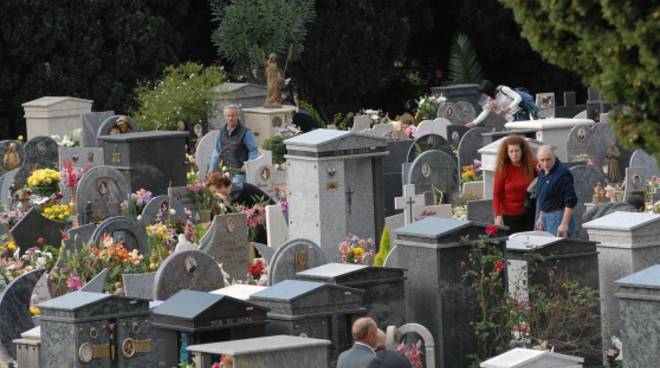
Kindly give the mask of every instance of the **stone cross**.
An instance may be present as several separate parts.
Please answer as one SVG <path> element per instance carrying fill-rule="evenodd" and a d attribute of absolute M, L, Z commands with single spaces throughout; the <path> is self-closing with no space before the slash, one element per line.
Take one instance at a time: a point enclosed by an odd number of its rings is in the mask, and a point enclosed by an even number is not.
<path fill-rule="evenodd" d="M 395 209 L 403 209 L 405 214 L 405 224 L 407 225 L 414 222 L 415 217 L 421 214 L 425 205 L 424 200 L 425 196 L 423 194 L 417 195 L 415 193 L 415 184 L 408 184 L 403 186 L 403 197 L 395 197 Z"/>

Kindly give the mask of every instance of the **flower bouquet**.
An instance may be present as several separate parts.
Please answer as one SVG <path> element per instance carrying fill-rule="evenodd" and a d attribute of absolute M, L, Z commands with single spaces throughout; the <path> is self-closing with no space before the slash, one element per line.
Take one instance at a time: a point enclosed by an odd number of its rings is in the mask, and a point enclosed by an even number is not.
<path fill-rule="evenodd" d="M 248 284 L 266 286 L 267 282 L 267 277 L 268 271 L 266 263 L 263 258 L 256 258 L 252 263 L 248 265 L 248 275 L 247 273 L 248 280 Z"/>
<path fill-rule="evenodd" d="M 342 241 L 339 245 L 340 259 L 342 263 L 367 264 L 371 264 L 374 257 L 375 242 L 370 238 L 366 239 L 362 239 L 357 236 L 349 234 L 347 238 Z"/>
<path fill-rule="evenodd" d="M 153 194 L 149 191 L 142 188 L 135 192 L 136 193 L 131 193 L 129 199 L 120 204 L 124 211 L 124 216 L 133 219 L 138 219 L 147 203 L 153 198 Z"/>
<path fill-rule="evenodd" d="M 49 197 L 53 194 L 59 191 L 60 174 L 58 171 L 50 169 L 38 169 L 33 172 L 27 180 L 28 185 L 33 194 L 43 197 Z"/>
<path fill-rule="evenodd" d="M 466 165 L 462 167 L 461 179 L 461 183 L 463 183 L 483 180 L 481 173 L 480 161 L 478 166 L 477 164 L 478 160 L 475 160 L 475 164 L 471 165 Z"/>
<path fill-rule="evenodd" d="M 53 203 L 42 209 L 42 215 L 47 218 L 53 220 L 63 222 L 69 219 L 70 213 L 70 209 L 69 205 Z"/>
<path fill-rule="evenodd" d="M 438 110 L 442 104 L 448 100 L 444 96 L 440 95 L 428 95 L 426 96 L 422 96 L 420 99 L 416 101 L 418 106 L 417 115 L 420 119 L 420 121 L 424 119 L 436 119 Z"/>
<path fill-rule="evenodd" d="M 422 347 L 422 341 L 418 339 L 417 343 L 416 343 L 411 346 L 409 346 L 404 343 L 400 343 L 396 345 L 396 350 L 407 358 L 413 368 L 424 368 L 424 364 L 422 358 L 423 355 L 421 347 Z"/>
<path fill-rule="evenodd" d="M 243 207 L 241 212 L 245 214 L 247 220 L 248 230 L 248 237 L 249 241 L 254 241 L 256 238 L 260 227 L 264 225 L 266 220 L 265 215 L 265 209 L 263 203 L 266 201 L 262 200 L 251 207 Z"/>

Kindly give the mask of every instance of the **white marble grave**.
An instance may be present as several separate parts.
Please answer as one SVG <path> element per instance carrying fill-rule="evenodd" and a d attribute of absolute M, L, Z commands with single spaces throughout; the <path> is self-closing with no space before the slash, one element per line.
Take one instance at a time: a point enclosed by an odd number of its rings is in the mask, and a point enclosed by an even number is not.
<path fill-rule="evenodd" d="M 557 158 L 566 163 L 568 159 L 567 147 L 567 143 L 570 131 L 574 126 L 582 124 L 593 125 L 594 121 L 590 119 L 547 118 L 549 119 L 544 119 L 528 121 L 516 121 L 505 124 L 506 128 L 514 131 L 519 130 L 528 130 L 532 129 L 536 130 L 536 139 L 545 144 L 553 145 L 556 149 Z"/>
<path fill-rule="evenodd" d="M 47 96 L 31 101 L 22 104 L 25 114 L 28 140 L 38 136 L 45 136 L 70 134 L 75 129 L 82 129 L 82 124 L 81 115 L 91 111 L 93 101 L 79 98 L 64 96 Z"/>
<path fill-rule="evenodd" d="M 269 205 L 265 207 L 266 217 L 266 221 L 267 243 L 271 248 L 276 249 L 287 241 L 289 240 L 289 228 L 280 204 L 273 205 Z"/>
<path fill-rule="evenodd" d="M 407 184 L 403 186 L 403 193 L 402 197 L 395 197 L 395 209 L 404 210 L 404 225 L 407 225 L 415 221 L 415 217 L 419 216 L 424 211 L 425 203 L 425 197 L 423 194 L 415 195 L 415 184 Z"/>

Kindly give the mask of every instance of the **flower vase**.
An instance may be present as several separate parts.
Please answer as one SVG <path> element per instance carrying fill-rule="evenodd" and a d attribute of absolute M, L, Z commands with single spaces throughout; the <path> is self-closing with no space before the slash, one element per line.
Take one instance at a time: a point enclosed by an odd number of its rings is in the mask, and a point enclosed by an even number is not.
<path fill-rule="evenodd" d="M 75 192 L 70 195 L 70 199 L 68 205 L 70 208 L 70 215 L 72 216 L 76 216 L 77 214 L 77 205 Z"/>
<path fill-rule="evenodd" d="M 200 222 L 202 223 L 206 223 L 210 222 L 211 210 L 212 209 L 201 209 L 199 210 L 200 218 Z"/>

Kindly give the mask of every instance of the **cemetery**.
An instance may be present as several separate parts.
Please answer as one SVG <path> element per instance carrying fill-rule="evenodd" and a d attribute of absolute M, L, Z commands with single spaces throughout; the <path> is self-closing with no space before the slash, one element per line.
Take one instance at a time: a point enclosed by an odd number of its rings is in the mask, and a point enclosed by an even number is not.
<path fill-rule="evenodd" d="M 478 6 L 508 20 L 522 56 L 506 56 L 520 75 L 498 68 L 482 39 L 499 30 L 481 24 L 468 6 L 450 16 L 475 25 L 440 24 L 444 16 L 427 1 L 407 6 L 360 1 L 330 9 L 323 2 L 304 0 L 209 0 L 201 10 L 184 0 L 176 8 L 115 5 L 142 18 L 145 27 L 171 29 L 175 38 L 144 45 L 136 41 L 123 50 L 80 52 L 81 65 L 63 67 L 55 61 L 21 66 L 35 73 L 24 75 L 0 62 L 0 113 L 0 329 L 0 368 L 102 367 L 215 368 L 366 368 L 389 367 L 440 368 L 660 368 L 660 137 L 657 46 L 658 8 L 624 0 L 622 8 L 596 1 L 587 11 L 574 4 L 560 11 L 548 0 L 539 7 L 511 0 L 485 1 Z M 407 51 L 396 57 L 377 38 L 391 38 L 393 43 L 441 28 L 454 40 L 431 53 Z M 113 56 L 118 71 L 81 83 L 68 76 Z M 0 56 L 10 56 L 12 37 L 0 25 Z M 401 28 L 395 31 L 373 18 L 355 19 L 364 8 Z M 396 65 L 399 82 L 388 80 L 378 64 Z M 408 15 L 431 12 L 423 31 Z M 96 4 L 83 11 L 95 22 L 105 22 Z M 343 46 L 353 41 L 363 50 L 347 56 Z M 88 40 L 117 37 L 94 30 Z M 532 66 L 555 79 L 526 74 Z M 197 48 L 207 45 L 214 57 L 205 59 Z M 382 50 L 371 51 L 361 33 Z M 189 22 L 207 22 L 206 27 L 189 27 Z M 354 356 L 368 354 L 368 366 Z M 177 62 L 162 59 L 171 51 Z M 154 74 L 146 65 L 158 64 Z"/>

